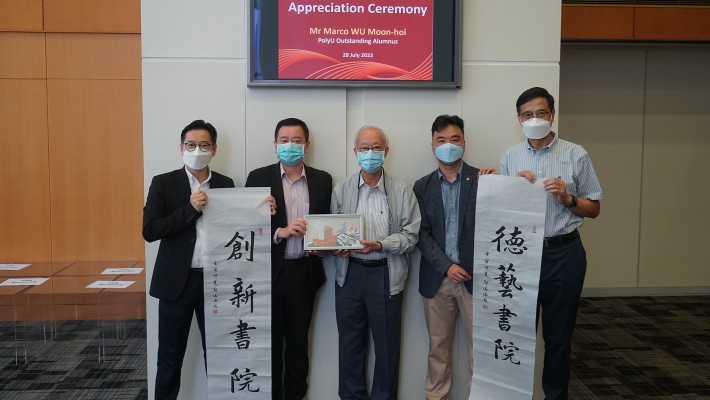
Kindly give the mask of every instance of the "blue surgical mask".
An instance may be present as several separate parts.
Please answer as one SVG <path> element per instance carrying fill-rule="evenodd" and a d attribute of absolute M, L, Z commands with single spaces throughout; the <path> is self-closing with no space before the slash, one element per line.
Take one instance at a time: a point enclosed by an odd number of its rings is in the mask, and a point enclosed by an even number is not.
<path fill-rule="evenodd" d="M 446 164 L 452 164 L 456 162 L 462 158 L 464 150 L 463 146 L 456 145 L 451 143 L 445 143 L 435 148 L 435 155 L 437 159 Z"/>
<path fill-rule="evenodd" d="M 294 165 L 303 159 L 305 146 L 303 144 L 289 143 L 281 143 L 277 145 L 277 155 L 280 161 L 288 165 Z"/>
<path fill-rule="evenodd" d="M 357 152 L 358 163 L 362 169 L 369 173 L 374 173 L 383 165 L 385 156 L 383 151 L 378 152 L 371 150 L 365 152 Z"/>

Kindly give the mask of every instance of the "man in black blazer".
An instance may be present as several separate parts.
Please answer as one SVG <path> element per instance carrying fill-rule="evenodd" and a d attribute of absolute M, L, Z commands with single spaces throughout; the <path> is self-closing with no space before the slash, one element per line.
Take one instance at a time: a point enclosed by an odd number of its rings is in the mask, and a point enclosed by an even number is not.
<path fill-rule="evenodd" d="M 276 214 L 272 216 L 272 349 L 273 399 L 302 399 L 306 397 L 309 366 L 309 333 L 316 293 L 325 280 L 321 254 L 309 254 L 304 251 L 303 236 L 307 228 L 304 214 L 326 214 L 330 212 L 330 200 L 332 188 L 332 178 L 327 172 L 306 166 L 302 160 L 309 147 L 309 130 L 304 122 L 296 118 L 287 118 L 276 124 L 274 146 L 279 159 L 278 163 L 257 169 L 250 173 L 246 182 L 246 187 L 270 187 L 272 196 L 276 199 Z"/>
<path fill-rule="evenodd" d="M 203 188 L 234 188 L 233 180 L 210 169 L 208 165 L 217 150 L 217 131 L 212 125 L 201 120 L 195 120 L 182 130 L 180 148 L 185 166 L 180 169 L 156 176 L 152 180 L 144 209 L 142 234 L 147 242 L 161 240 L 153 271 L 149 294 L 159 299 L 158 365 L 155 388 L 155 400 L 176 399 L 179 391 L 181 370 L 193 314 L 196 315 L 202 339 L 203 352 L 205 348 L 203 276 L 202 255 L 202 211 L 208 200 Z"/>
<path fill-rule="evenodd" d="M 452 382 L 451 355 L 456 319 L 460 314 L 465 329 L 468 352 L 468 388 L 470 389 L 472 370 L 472 282 L 475 220 L 478 175 L 496 172 L 491 168 L 478 169 L 467 164 L 462 159 L 465 148 L 464 123 L 458 116 L 440 115 L 432 125 L 432 150 L 438 161 L 438 169 L 418 180 L 413 187 L 421 212 L 421 223 L 418 246 L 421 252 L 419 290 L 424 299 L 425 318 L 430 338 L 427 376 L 424 389 L 425 399 L 448 399 Z"/>

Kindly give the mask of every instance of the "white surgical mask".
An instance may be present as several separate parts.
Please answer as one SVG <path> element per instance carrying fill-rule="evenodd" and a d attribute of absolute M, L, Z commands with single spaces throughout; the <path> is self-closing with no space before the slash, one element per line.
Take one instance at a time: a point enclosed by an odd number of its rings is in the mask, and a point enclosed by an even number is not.
<path fill-rule="evenodd" d="M 536 118 L 531 118 L 531 119 L 524 121 L 522 125 L 523 132 L 528 139 L 535 139 L 533 140 L 541 139 L 545 137 L 550 133 L 551 129 L 551 125 L 550 121 L 544 119 Z"/>
<path fill-rule="evenodd" d="M 212 151 L 208 151 L 204 152 L 198 147 L 196 147 L 195 150 L 191 151 L 184 150 L 183 155 L 183 160 L 186 165 L 191 168 L 195 170 L 200 170 L 208 166 L 212 158 Z"/>

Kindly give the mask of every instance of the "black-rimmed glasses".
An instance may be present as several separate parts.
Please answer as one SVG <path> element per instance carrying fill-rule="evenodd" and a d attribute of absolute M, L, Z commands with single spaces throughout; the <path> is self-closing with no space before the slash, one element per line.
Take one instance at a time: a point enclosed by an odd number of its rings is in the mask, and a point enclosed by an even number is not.
<path fill-rule="evenodd" d="M 520 118 L 524 121 L 526 121 L 533 118 L 533 117 L 541 119 L 546 119 L 552 113 L 549 111 L 543 110 L 539 110 L 535 112 L 530 112 L 530 111 L 518 114 Z"/>
<path fill-rule="evenodd" d="M 212 147 L 212 144 L 204 142 L 198 144 L 193 142 L 185 142 L 183 144 L 186 150 L 190 152 L 194 151 L 197 147 L 199 147 L 201 151 L 206 152 L 210 151 Z"/>

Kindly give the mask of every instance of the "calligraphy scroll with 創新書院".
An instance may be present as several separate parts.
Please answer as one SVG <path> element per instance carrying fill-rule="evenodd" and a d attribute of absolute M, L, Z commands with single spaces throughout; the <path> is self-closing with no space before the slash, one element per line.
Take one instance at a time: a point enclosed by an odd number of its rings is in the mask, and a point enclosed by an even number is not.
<path fill-rule="evenodd" d="M 238 188 L 234 189 L 206 189 L 209 201 L 203 212 L 204 235 L 203 242 L 204 289 L 205 301 L 205 332 L 206 344 L 208 400 L 237 399 L 271 399 L 271 248 L 270 207 L 266 199 L 269 194 L 269 188 Z"/>

